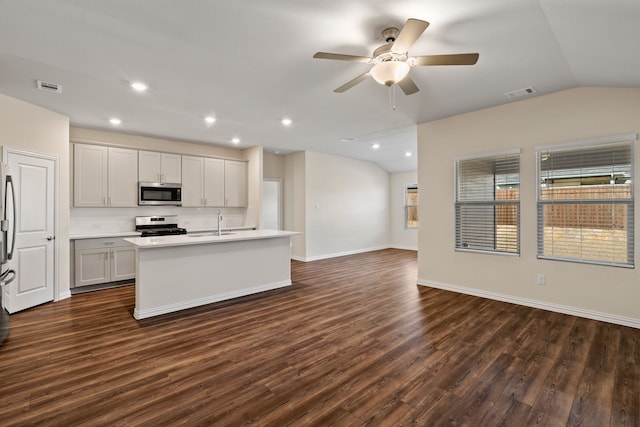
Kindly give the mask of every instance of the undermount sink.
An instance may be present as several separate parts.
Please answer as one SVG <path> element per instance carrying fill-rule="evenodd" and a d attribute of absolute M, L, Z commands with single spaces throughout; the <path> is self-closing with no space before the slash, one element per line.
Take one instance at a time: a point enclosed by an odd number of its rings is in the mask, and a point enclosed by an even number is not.
<path fill-rule="evenodd" d="M 187 237 L 204 237 L 216 236 L 220 235 L 216 232 L 208 232 L 206 233 L 188 234 Z M 228 231 L 224 232 L 224 231 L 220 234 L 223 235 L 232 235 L 236 233 Z"/>

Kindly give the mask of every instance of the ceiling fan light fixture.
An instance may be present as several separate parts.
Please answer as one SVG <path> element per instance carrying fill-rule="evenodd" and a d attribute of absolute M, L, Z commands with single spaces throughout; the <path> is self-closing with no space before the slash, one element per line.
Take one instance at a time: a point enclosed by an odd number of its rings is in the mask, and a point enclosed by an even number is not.
<path fill-rule="evenodd" d="M 391 86 L 403 80 L 408 74 L 411 66 L 406 62 L 402 61 L 385 61 L 374 65 L 371 69 L 369 73 L 378 83 L 388 86 Z"/>

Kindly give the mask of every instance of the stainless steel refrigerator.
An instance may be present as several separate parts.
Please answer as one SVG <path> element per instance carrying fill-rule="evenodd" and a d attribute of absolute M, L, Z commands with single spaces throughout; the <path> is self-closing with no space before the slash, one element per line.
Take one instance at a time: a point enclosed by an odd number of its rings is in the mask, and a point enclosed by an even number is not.
<path fill-rule="evenodd" d="M 12 259 L 15 242 L 15 235 L 16 231 L 15 227 L 16 209 L 14 188 L 12 178 L 9 174 L 4 177 L 4 189 L 0 184 L 0 212 L 1 216 L 0 223 L 0 346 L 9 332 L 9 315 L 2 302 L 3 288 L 15 279 L 15 271 L 7 267 L 8 262 Z M 12 215 L 9 220 L 7 213 L 8 208 L 12 210 Z M 2 173 L 0 170 L 0 177 Z"/>

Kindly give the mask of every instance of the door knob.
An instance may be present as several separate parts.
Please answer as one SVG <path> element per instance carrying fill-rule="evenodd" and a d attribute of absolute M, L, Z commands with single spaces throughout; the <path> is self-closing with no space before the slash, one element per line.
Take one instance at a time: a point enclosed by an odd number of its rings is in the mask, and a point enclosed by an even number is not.
<path fill-rule="evenodd" d="M 46 239 L 49 241 L 51 241 L 55 239 L 55 236 L 48 236 Z"/>

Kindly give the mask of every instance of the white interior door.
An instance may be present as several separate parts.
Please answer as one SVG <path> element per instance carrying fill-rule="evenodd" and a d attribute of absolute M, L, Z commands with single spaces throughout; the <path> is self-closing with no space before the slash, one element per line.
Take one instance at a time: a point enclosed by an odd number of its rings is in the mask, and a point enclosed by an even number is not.
<path fill-rule="evenodd" d="M 262 217 L 261 225 L 263 229 L 281 230 L 281 184 L 280 180 L 265 180 L 263 182 L 263 194 Z"/>
<path fill-rule="evenodd" d="M 54 296 L 54 261 L 55 179 L 55 161 L 50 158 L 7 150 L 4 157 L 7 168 L 6 173 L 12 177 L 14 183 L 17 215 L 14 220 L 12 211 L 13 209 L 10 198 L 6 205 L 10 226 L 16 226 L 16 238 L 13 258 L 8 265 L 16 271 L 16 279 L 8 285 L 9 297 L 5 304 L 8 311 L 12 313 L 53 300 Z"/>

